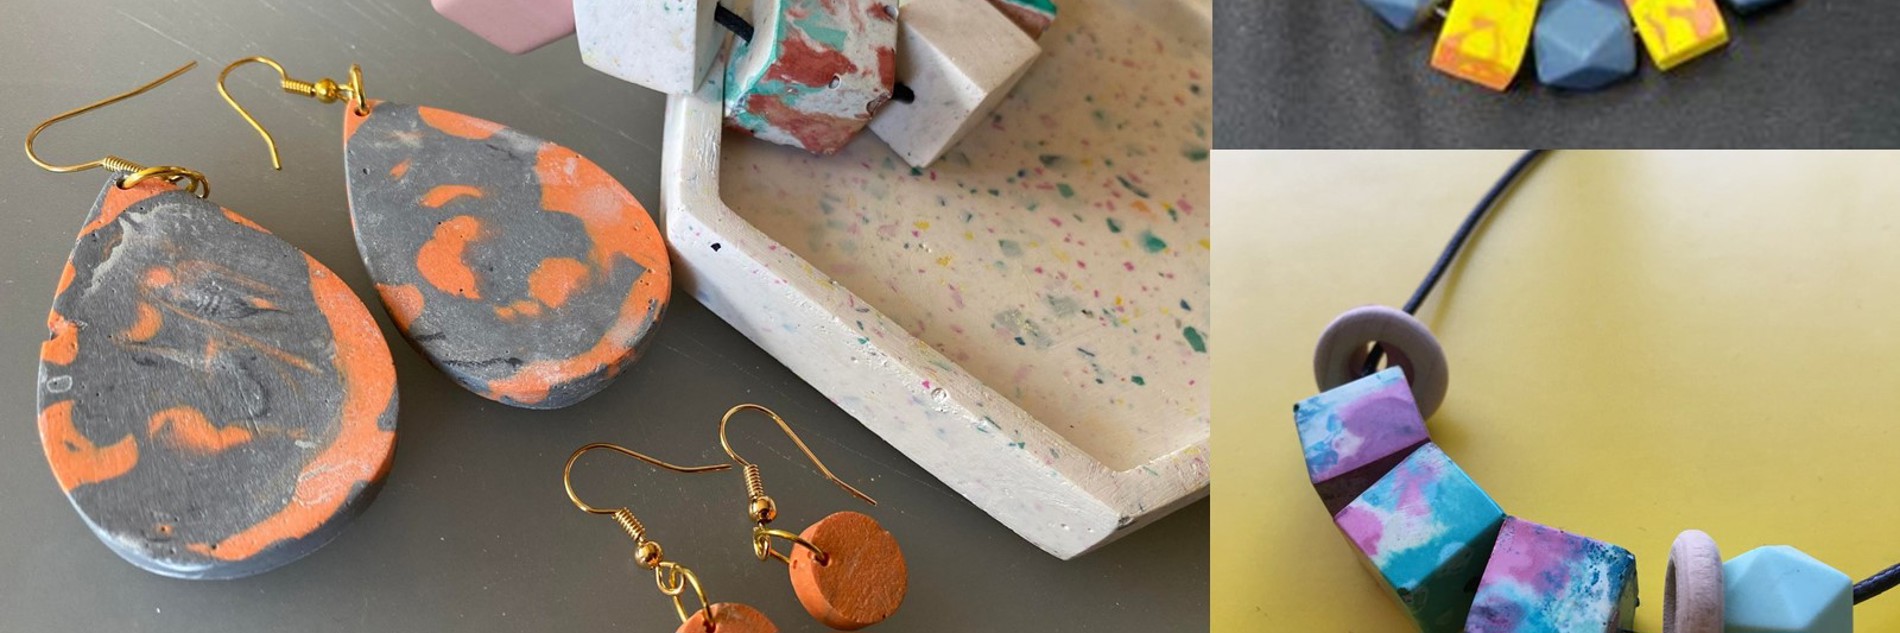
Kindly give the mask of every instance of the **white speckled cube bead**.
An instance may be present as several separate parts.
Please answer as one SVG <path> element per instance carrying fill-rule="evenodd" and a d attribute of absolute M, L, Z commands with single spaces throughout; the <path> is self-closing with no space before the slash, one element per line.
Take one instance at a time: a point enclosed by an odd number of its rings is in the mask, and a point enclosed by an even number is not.
<path fill-rule="evenodd" d="M 986 0 L 912 0 L 901 6 L 897 58 L 897 75 L 916 95 L 912 102 L 891 101 L 882 108 L 869 124 L 873 132 L 913 166 L 924 167 L 937 160 L 997 106 L 1040 54 L 1040 47 L 1005 16 L 989 7 Z"/>
<path fill-rule="evenodd" d="M 431 0 L 436 12 L 509 53 L 520 54 L 533 50 L 573 33 L 575 29 L 575 17 L 571 0 Z"/>
<path fill-rule="evenodd" d="M 704 80 L 726 32 L 714 24 L 717 0 L 573 0 L 574 19 L 583 62 L 593 68 L 623 80 L 667 94 L 685 94 L 694 91 Z M 730 7 L 737 11 L 750 4 L 742 1 Z"/>

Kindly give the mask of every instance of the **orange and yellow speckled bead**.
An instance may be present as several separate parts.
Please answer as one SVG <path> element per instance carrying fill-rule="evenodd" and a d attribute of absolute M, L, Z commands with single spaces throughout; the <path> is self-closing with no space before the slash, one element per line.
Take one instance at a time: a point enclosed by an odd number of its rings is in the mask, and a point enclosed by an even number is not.
<path fill-rule="evenodd" d="M 1713 0 L 1626 0 L 1637 30 L 1657 67 L 1665 71 L 1726 44 L 1728 36 L 1723 18 Z"/>
<path fill-rule="evenodd" d="M 1431 61 L 1433 67 L 1454 76 L 1500 91 L 1506 89 L 1517 74 L 1526 51 L 1538 9 L 1538 0 L 1460 0 L 1452 4 L 1437 42 Z"/>

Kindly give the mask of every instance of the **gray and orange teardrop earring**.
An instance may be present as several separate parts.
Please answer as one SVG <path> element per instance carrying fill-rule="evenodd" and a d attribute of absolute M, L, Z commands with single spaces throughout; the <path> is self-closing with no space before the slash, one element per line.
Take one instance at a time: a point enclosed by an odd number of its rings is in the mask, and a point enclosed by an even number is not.
<path fill-rule="evenodd" d="M 112 172 L 80 231 L 58 282 L 39 361 L 38 424 L 43 449 L 58 484 L 95 535 L 123 559 L 156 574 L 189 579 L 235 578 L 268 571 L 317 550 L 370 503 L 390 464 L 395 437 L 397 394 L 391 354 L 367 308 L 337 276 L 315 259 L 245 218 L 208 200 L 209 182 L 197 171 L 175 166 L 145 167 L 115 156 L 65 166 L 41 161 L 32 145 L 38 134 L 57 122 L 139 95 L 192 69 L 195 61 L 129 92 L 60 114 L 33 128 L 24 141 L 29 160 L 51 172 L 73 172 L 99 168 Z"/>
<path fill-rule="evenodd" d="M 905 559 L 894 537 L 868 515 L 848 511 L 834 512 L 797 534 L 767 527 L 777 516 L 776 503 L 764 492 L 759 467 L 738 455 L 727 440 L 726 425 L 733 416 L 748 409 L 768 415 L 828 480 L 863 501 L 876 506 L 876 501 L 832 474 L 782 418 L 770 409 L 756 404 L 741 404 L 730 409 L 721 419 L 719 433 L 721 445 L 743 471 L 749 500 L 748 515 L 754 523 L 752 544 L 755 556 L 761 561 L 775 558 L 788 564 L 792 584 L 801 603 L 814 618 L 836 630 L 856 630 L 883 621 L 898 609 L 907 591 L 908 575 Z M 790 555 L 772 549 L 772 538 L 791 542 Z"/>
<path fill-rule="evenodd" d="M 218 79 L 221 94 L 265 139 L 275 166 L 280 166 L 273 137 L 225 90 L 224 80 L 236 67 L 255 62 L 277 70 L 282 90 L 325 102 L 345 101 L 343 132 L 351 218 L 358 249 L 393 321 L 415 348 L 463 387 L 492 400 L 523 408 L 550 409 L 572 405 L 602 390 L 637 357 L 654 332 L 670 298 L 671 274 L 665 243 L 643 206 L 605 170 L 572 150 L 492 122 L 445 110 L 370 100 L 363 93 L 361 68 L 351 65 L 348 85 L 326 78 L 313 84 L 290 78 L 280 64 L 266 57 L 249 57 L 228 65 Z"/>
<path fill-rule="evenodd" d="M 681 621 L 676 633 L 776 633 L 777 628 L 765 615 L 754 608 L 740 603 L 710 603 L 695 573 L 676 562 L 667 560 L 663 549 L 658 542 L 650 538 L 645 527 L 627 507 L 611 509 L 596 508 L 580 500 L 573 487 L 570 474 L 578 459 L 591 450 L 602 449 L 633 457 L 650 465 L 680 473 L 695 473 L 728 470 L 729 464 L 690 467 L 674 465 L 618 445 L 607 443 L 594 443 L 580 447 L 570 455 L 563 469 L 563 484 L 571 502 L 584 512 L 610 516 L 635 543 L 634 558 L 637 565 L 654 572 L 656 585 L 662 594 L 670 598 Z M 685 607 L 685 593 L 689 588 L 702 606 L 689 614 Z"/>

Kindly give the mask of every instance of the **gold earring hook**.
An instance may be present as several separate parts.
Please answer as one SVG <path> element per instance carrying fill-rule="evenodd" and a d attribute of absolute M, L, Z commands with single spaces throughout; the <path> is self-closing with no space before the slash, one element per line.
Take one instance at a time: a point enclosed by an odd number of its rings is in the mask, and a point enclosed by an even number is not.
<path fill-rule="evenodd" d="M 756 471 L 757 466 L 737 454 L 731 446 L 726 433 L 727 424 L 736 414 L 746 410 L 755 410 L 768 415 L 818 469 L 824 477 L 852 495 L 872 505 L 877 505 L 876 501 L 864 493 L 834 475 L 792 429 L 786 421 L 772 410 L 760 405 L 747 403 L 738 405 L 728 410 L 721 420 L 719 428 L 719 438 L 722 447 L 735 462 L 749 470 Z"/>
<path fill-rule="evenodd" d="M 588 513 L 610 515 L 636 543 L 636 559 L 643 567 L 652 568 L 662 561 L 663 554 L 659 545 L 648 538 L 645 528 L 628 507 L 602 509 L 589 505 L 580 499 L 574 489 L 571 479 L 572 468 L 581 456 L 592 450 L 599 449 L 610 450 L 633 457 L 652 465 L 677 472 L 692 473 L 727 470 L 730 464 L 689 467 L 671 464 L 621 446 L 609 443 L 593 443 L 580 447 L 571 454 L 563 468 L 563 484 L 569 499 L 580 509 Z"/>
<path fill-rule="evenodd" d="M 787 422 L 775 412 L 761 405 L 747 403 L 734 406 L 722 417 L 719 428 L 720 443 L 731 458 L 743 467 L 749 500 L 748 515 L 756 524 L 753 533 L 753 548 L 756 557 L 762 561 L 775 558 L 790 565 L 792 558 L 771 548 L 771 539 L 779 539 L 810 550 L 819 564 L 828 564 L 830 556 L 824 551 L 796 533 L 765 527 L 777 517 L 775 500 L 764 492 L 760 468 L 737 454 L 730 444 L 726 432 L 729 421 L 737 414 L 748 409 L 762 412 L 771 418 L 778 426 L 813 463 L 825 478 L 854 496 L 872 505 L 878 505 L 875 500 L 834 475 L 791 428 Z"/>
<path fill-rule="evenodd" d="M 341 100 L 350 100 L 357 115 L 367 115 L 369 111 L 362 87 L 362 73 L 359 65 L 352 64 L 350 68 L 350 82 L 346 85 L 342 85 L 327 77 L 313 83 L 290 78 L 283 66 L 271 58 L 263 56 L 252 56 L 235 61 L 225 67 L 219 75 L 217 86 L 221 95 L 263 138 L 271 155 L 273 168 L 281 170 L 279 154 L 273 137 L 255 118 L 232 97 L 225 85 L 226 78 L 237 68 L 248 63 L 259 63 L 270 67 L 278 73 L 280 87 L 284 92 L 313 98 L 325 104 Z"/>
<path fill-rule="evenodd" d="M 636 542 L 635 559 L 640 566 L 654 571 L 656 585 L 662 594 L 670 597 L 680 621 L 687 622 L 690 618 L 684 602 L 685 591 L 690 587 L 701 606 L 692 613 L 706 612 L 705 624 L 707 633 L 715 633 L 711 604 L 695 574 L 683 565 L 665 559 L 663 548 L 648 536 L 644 527 L 627 507 L 608 510 L 594 507 L 582 501 L 574 490 L 571 480 L 572 468 L 581 456 L 592 450 L 599 449 L 611 450 L 638 459 L 651 465 L 681 473 L 694 473 L 727 470 L 732 466 L 728 464 L 689 467 L 671 464 L 621 446 L 609 443 L 591 443 L 576 449 L 567 460 L 563 472 L 563 482 L 569 499 L 580 509 L 589 513 L 611 515 L 621 527 Z"/>
<path fill-rule="evenodd" d="M 686 474 L 727 470 L 731 468 L 731 464 L 721 464 L 702 466 L 680 466 L 669 463 L 615 444 L 607 443 L 592 443 L 581 447 L 572 453 L 564 466 L 563 481 L 568 497 L 581 510 L 596 514 L 614 514 L 617 510 L 604 510 L 590 505 L 582 501 L 574 490 L 571 480 L 571 470 L 580 457 L 591 450 L 602 449 L 614 451 L 638 459 L 651 465 Z"/>
<path fill-rule="evenodd" d="M 102 168 L 116 172 L 130 172 L 117 184 L 121 188 L 129 188 L 147 179 L 157 177 L 174 184 L 181 180 L 191 181 L 185 189 L 201 198 L 208 197 L 210 187 L 204 175 L 196 171 L 176 166 L 160 166 L 148 168 L 126 159 L 110 154 L 95 160 L 67 165 L 53 165 L 38 157 L 33 145 L 37 135 L 54 124 L 143 94 L 187 72 L 196 66 L 196 61 L 191 61 L 159 78 L 134 89 L 60 114 L 38 124 L 27 134 L 24 144 L 25 153 L 33 163 L 45 170 L 57 173 L 67 173 Z"/>

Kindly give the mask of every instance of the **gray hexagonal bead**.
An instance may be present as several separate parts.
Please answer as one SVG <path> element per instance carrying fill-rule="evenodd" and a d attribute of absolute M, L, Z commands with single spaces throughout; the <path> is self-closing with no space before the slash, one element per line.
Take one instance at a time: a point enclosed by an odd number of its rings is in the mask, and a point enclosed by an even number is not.
<path fill-rule="evenodd" d="M 1435 7 L 1439 4 L 1439 0 L 1360 0 L 1384 21 L 1394 28 L 1403 31 L 1414 30 L 1433 14 Z"/>
<path fill-rule="evenodd" d="M 1626 11 L 1618 0 L 1545 0 L 1534 31 L 1534 51 L 1539 79 L 1544 84 L 1572 90 L 1596 90 L 1634 73 L 1637 61 L 1632 27 Z"/>

